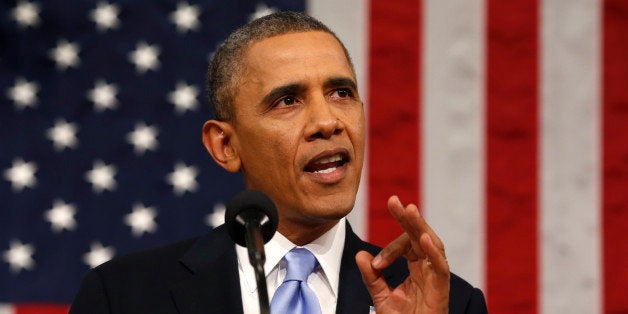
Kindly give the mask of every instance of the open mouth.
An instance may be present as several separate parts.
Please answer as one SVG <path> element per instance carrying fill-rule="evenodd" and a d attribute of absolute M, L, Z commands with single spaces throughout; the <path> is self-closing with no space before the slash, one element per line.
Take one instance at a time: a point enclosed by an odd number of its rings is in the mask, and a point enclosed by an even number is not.
<path fill-rule="evenodd" d="M 337 153 L 330 156 L 324 156 L 320 158 L 313 160 L 306 165 L 304 169 L 306 172 L 310 172 L 320 174 L 324 174 L 333 172 L 344 165 L 349 161 L 347 154 L 343 153 Z"/>

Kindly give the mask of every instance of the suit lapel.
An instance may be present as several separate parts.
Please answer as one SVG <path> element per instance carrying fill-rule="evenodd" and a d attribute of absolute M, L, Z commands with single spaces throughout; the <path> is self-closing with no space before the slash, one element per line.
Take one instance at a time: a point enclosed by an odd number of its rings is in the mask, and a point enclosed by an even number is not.
<path fill-rule="evenodd" d="M 347 225 L 345 243 L 341 263 L 341 267 L 339 281 L 339 292 L 336 313 L 369 313 L 369 307 L 374 304 L 363 282 L 361 274 L 355 261 L 355 256 L 359 251 L 364 250 L 373 255 L 377 254 L 381 248 L 361 240 L 352 230 L 348 222 Z M 407 264 L 405 258 L 399 258 L 392 264 L 382 272 L 389 286 L 394 287 L 398 286 L 408 275 Z"/>
<path fill-rule="evenodd" d="M 206 236 L 198 240 L 186 254 L 179 260 L 192 274 L 189 278 L 172 287 L 171 292 L 177 308 L 180 313 L 243 313 L 238 272 L 237 259 L 233 243 L 228 237 L 223 227 L 219 227 Z"/>
<path fill-rule="evenodd" d="M 372 305 L 372 300 L 362 280 L 361 274 L 355 261 L 355 255 L 361 250 L 367 250 L 365 244 L 352 230 L 348 222 L 347 225 L 345 240 L 345 245 L 341 262 L 341 267 L 339 277 L 339 292 L 336 313 L 369 313 L 369 306 Z"/>

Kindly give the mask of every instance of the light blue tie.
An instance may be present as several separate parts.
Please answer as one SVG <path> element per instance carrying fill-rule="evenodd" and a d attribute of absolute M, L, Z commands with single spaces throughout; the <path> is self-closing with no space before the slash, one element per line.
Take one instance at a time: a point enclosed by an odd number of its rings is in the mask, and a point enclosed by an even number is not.
<path fill-rule="evenodd" d="M 287 273 L 285 279 L 275 292 L 270 305 L 272 314 L 284 314 L 289 313 L 306 314 L 321 314 L 321 309 L 318 299 L 314 292 L 307 284 L 307 279 L 318 263 L 315 256 L 308 250 L 304 248 L 294 248 L 283 257 L 287 263 Z"/>

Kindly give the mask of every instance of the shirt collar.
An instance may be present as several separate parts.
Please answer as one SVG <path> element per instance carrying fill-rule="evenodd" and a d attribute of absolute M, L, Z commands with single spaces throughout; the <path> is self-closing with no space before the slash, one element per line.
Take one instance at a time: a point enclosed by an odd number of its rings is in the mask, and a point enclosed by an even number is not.
<path fill-rule="evenodd" d="M 346 230 L 346 218 L 341 218 L 337 224 L 324 234 L 315 240 L 303 246 L 315 255 L 334 294 L 338 297 L 338 291 L 340 267 L 344 246 Z M 264 266 L 266 278 L 269 273 L 279 266 L 279 263 L 285 254 L 292 249 L 297 246 L 281 234 L 278 231 L 269 242 L 264 245 L 265 249 L 266 261 Z M 252 292 L 256 290 L 256 283 L 254 270 L 249 261 L 248 256 L 247 248 L 236 245 L 236 251 L 240 270 L 244 275 L 249 291 Z"/>

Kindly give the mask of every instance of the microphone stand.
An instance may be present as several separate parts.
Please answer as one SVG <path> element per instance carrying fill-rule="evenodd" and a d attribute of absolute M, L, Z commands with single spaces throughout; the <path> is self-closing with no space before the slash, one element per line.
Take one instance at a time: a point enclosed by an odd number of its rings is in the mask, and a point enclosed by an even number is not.
<path fill-rule="evenodd" d="M 257 216 L 251 219 L 247 219 L 245 224 L 246 232 L 245 236 L 250 263 L 254 267 L 255 272 L 260 310 L 260 314 L 270 314 L 270 309 L 264 267 L 265 262 L 264 243 L 263 237 L 261 231 L 261 221 Z"/>

